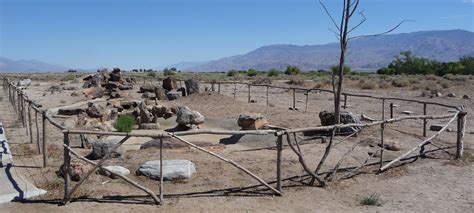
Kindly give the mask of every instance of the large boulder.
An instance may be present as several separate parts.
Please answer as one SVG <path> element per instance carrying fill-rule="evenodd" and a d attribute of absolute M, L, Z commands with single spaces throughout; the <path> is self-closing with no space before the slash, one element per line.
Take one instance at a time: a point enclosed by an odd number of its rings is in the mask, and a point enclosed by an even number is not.
<path fill-rule="evenodd" d="M 22 87 L 26 87 L 30 85 L 32 81 L 30 80 L 32 79 L 22 79 L 24 80 L 20 80 L 17 85 L 18 86 Z"/>
<path fill-rule="evenodd" d="M 97 74 L 92 74 L 94 75 L 88 75 L 87 77 L 83 78 L 84 83 L 82 87 L 85 88 L 96 87 L 100 87 L 101 85 L 101 76 Z"/>
<path fill-rule="evenodd" d="M 94 118 L 100 118 L 102 117 L 102 113 L 101 111 L 94 103 L 90 102 L 89 101 L 88 106 L 86 109 L 86 112 L 89 117 Z"/>
<path fill-rule="evenodd" d="M 149 92 L 154 92 L 155 90 L 155 88 L 156 86 L 152 84 L 146 84 L 141 86 L 140 87 L 140 91 L 139 91 L 140 93 Z"/>
<path fill-rule="evenodd" d="M 69 175 L 71 180 L 77 182 L 84 178 L 86 178 L 85 177 L 90 169 L 92 169 L 92 167 L 91 165 L 80 162 L 79 162 L 74 161 L 70 163 Z M 58 176 L 63 177 L 64 177 L 64 174 L 66 174 L 65 167 L 64 165 L 61 165 L 59 170 L 57 173 Z"/>
<path fill-rule="evenodd" d="M 153 114 L 147 108 L 144 102 L 141 102 L 139 106 L 140 114 L 139 120 L 140 118 L 140 123 L 152 123 L 154 118 Z"/>
<path fill-rule="evenodd" d="M 154 90 L 155 98 L 159 100 L 164 100 L 166 96 L 165 93 L 166 93 L 165 89 L 164 89 L 160 87 L 155 87 Z"/>
<path fill-rule="evenodd" d="M 109 177 L 113 179 L 117 179 L 120 178 L 116 175 L 114 173 L 119 174 L 125 176 L 126 176 L 130 174 L 130 170 L 124 167 L 120 166 L 104 166 L 105 169 L 102 169 L 102 168 L 98 170 L 98 173 L 101 175 Z M 106 171 L 109 170 L 113 172 L 113 173 Z M 106 168 L 107 170 L 105 170 Z"/>
<path fill-rule="evenodd" d="M 321 125 L 326 126 L 330 126 L 336 124 L 336 121 L 334 112 L 320 111 L 319 116 L 321 121 Z M 360 120 L 354 113 L 350 112 L 341 112 L 340 115 L 340 123 L 345 124 L 361 124 Z M 347 127 L 345 128 L 341 128 L 338 132 L 338 134 L 351 134 L 360 131 L 361 127 Z"/>
<path fill-rule="evenodd" d="M 82 108 L 78 107 L 72 107 L 70 108 L 62 108 L 58 110 L 58 115 L 68 115 L 66 116 L 78 115 L 85 112 L 86 111 Z"/>
<path fill-rule="evenodd" d="M 203 115 L 200 113 L 199 112 L 190 110 L 187 106 L 183 106 L 185 107 L 178 107 L 177 112 L 177 117 L 176 121 L 178 124 L 186 126 L 187 125 L 198 125 L 204 123 L 205 119 Z"/>
<path fill-rule="evenodd" d="M 196 171 L 195 164 L 188 160 L 164 160 L 163 163 L 163 180 L 187 179 L 191 177 Z M 139 175 L 143 175 L 151 179 L 156 180 L 160 179 L 160 160 L 156 160 L 152 161 L 148 161 L 138 167 L 137 174 Z"/>
<path fill-rule="evenodd" d="M 105 94 L 105 90 L 103 88 L 99 87 L 92 87 L 90 88 L 84 89 L 83 92 L 87 98 L 93 99 L 97 98 L 101 98 Z"/>
<path fill-rule="evenodd" d="M 92 144 L 92 151 L 87 157 L 90 159 L 94 160 L 103 158 L 107 153 L 111 153 L 110 156 L 112 158 L 116 158 L 122 156 L 123 152 L 123 150 L 119 146 L 116 150 L 112 151 L 112 148 L 120 141 L 115 139 L 114 139 L 111 139 L 107 140 L 100 140 L 93 143 Z"/>
<path fill-rule="evenodd" d="M 170 77 L 168 77 L 163 80 L 163 88 L 169 91 L 173 90 L 177 88 L 177 84 L 175 79 Z"/>
<path fill-rule="evenodd" d="M 118 68 L 114 68 L 112 72 L 109 75 L 109 81 L 116 82 L 120 82 L 121 80 L 121 70 Z"/>
<path fill-rule="evenodd" d="M 193 79 L 189 79 L 185 81 L 186 91 L 187 89 L 187 95 L 190 95 L 194 93 L 199 93 L 199 82 Z"/>
<path fill-rule="evenodd" d="M 268 122 L 266 118 L 260 114 L 254 113 L 250 113 L 248 114 L 240 114 L 238 120 L 238 125 L 244 130 L 256 130 L 261 129 L 267 125 L 268 125 Z"/>

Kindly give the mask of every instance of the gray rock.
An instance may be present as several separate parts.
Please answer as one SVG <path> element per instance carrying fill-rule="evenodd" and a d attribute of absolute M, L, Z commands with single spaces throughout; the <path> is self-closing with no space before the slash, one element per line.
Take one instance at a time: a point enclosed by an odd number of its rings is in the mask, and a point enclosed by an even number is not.
<path fill-rule="evenodd" d="M 156 87 L 154 88 L 155 98 L 159 100 L 164 100 L 165 98 L 165 91 L 166 93 L 165 89 L 164 89 L 160 87 Z"/>
<path fill-rule="evenodd" d="M 181 125 L 198 125 L 204 123 L 205 119 L 203 115 L 196 111 L 193 111 L 189 109 L 189 108 L 185 106 L 186 107 L 178 107 L 177 112 L 177 117 L 176 122 Z"/>
<path fill-rule="evenodd" d="M 199 82 L 193 79 L 189 79 L 185 81 L 186 91 L 187 89 L 187 95 L 190 95 L 195 93 L 199 93 Z"/>
<path fill-rule="evenodd" d="M 447 94 L 447 97 L 456 97 L 456 94 L 452 92 L 451 92 Z"/>
<path fill-rule="evenodd" d="M 433 131 L 440 131 L 444 126 L 445 125 L 437 124 L 431 124 L 430 126 L 430 130 Z"/>
<path fill-rule="evenodd" d="M 144 84 L 146 85 L 142 85 L 140 88 L 140 92 L 142 93 L 147 92 L 154 92 L 155 90 L 155 88 L 156 86 L 152 84 Z"/>
<path fill-rule="evenodd" d="M 79 93 L 75 91 L 71 93 L 71 97 L 75 97 L 79 96 Z"/>
<path fill-rule="evenodd" d="M 266 118 L 260 114 L 252 113 L 248 113 L 246 114 L 240 114 L 238 120 L 238 125 L 244 130 L 254 130 L 261 129 L 265 126 L 268 125 L 268 122 Z"/>
<path fill-rule="evenodd" d="M 87 157 L 90 159 L 94 160 L 103 158 L 107 153 L 112 152 L 111 153 L 110 157 L 112 158 L 116 158 L 122 156 L 123 152 L 123 151 L 120 147 L 115 150 L 116 151 L 111 152 L 111 151 L 114 145 L 118 143 L 119 141 L 120 140 L 111 139 L 109 140 L 100 140 L 93 143 L 92 144 L 92 151 Z"/>
<path fill-rule="evenodd" d="M 470 99 L 470 96 L 468 95 L 463 95 L 463 99 Z"/>
<path fill-rule="evenodd" d="M 142 94 L 141 98 L 148 99 L 152 97 L 150 92 L 146 92 Z"/>
<path fill-rule="evenodd" d="M 152 113 L 147 109 L 145 103 L 143 102 L 141 102 L 139 106 L 140 112 L 140 123 L 152 123 L 154 117 Z"/>
<path fill-rule="evenodd" d="M 181 93 L 182 92 L 168 92 L 166 95 L 168 100 L 176 100 L 180 97 Z"/>
<path fill-rule="evenodd" d="M 403 111 L 400 113 L 408 115 L 413 114 L 413 112 L 411 111 Z"/>
<path fill-rule="evenodd" d="M 88 106 L 86 109 L 86 112 L 89 117 L 94 118 L 101 118 L 102 116 L 101 110 L 100 110 L 94 103 L 90 102 L 89 101 Z"/>
<path fill-rule="evenodd" d="M 18 86 L 25 87 L 30 85 L 32 81 L 29 79 L 22 79 L 24 80 L 20 80 L 17 85 Z"/>
<path fill-rule="evenodd" d="M 120 166 L 106 166 L 103 168 L 105 168 L 113 172 L 121 175 L 126 176 L 130 174 L 130 170 L 124 167 Z M 99 169 L 98 173 L 101 175 L 109 177 L 113 179 L 118 179 L 119 177 L 112 173 L 108 171 L 103 169 Z"/>
<path fill-rule="evenodd" d="M 163 163 L 163 180 L 185 179 L 190 178 L 196 171 L 195 164 L 188 160 L 164 160 Z M 156 180 L 160 180 L 160 163 L 159 159 L 154 161 L 148 161 L 138 167 L 137 174 L 139 175 L 143 175 L 151 179 Z"/>
<path fill-rule="evenodd" d="M 69 175 L 71 180 L 77 182 L 84 178 L 90 169 L 92 169 L 92 167 L 91 165 L 80 162 L 79 162 L 74 161 L 70 163 Z M 64 165 L 61 165 L 59 171 L 57 171 L 57 175 L 61 177 L 64 177 L 65 172 L 66 173 Z"/>
<path fill-rule="evenodd" d="M 176 80 L 174 78 L 168 77 L 163 80 L 163 88 L 169 91 L 173 90 L 177 88 Z"/>
<path fill-rule="evenodd" d="M 397 151 L 401 150 L 401 148 L 400 144 L 395 141 L 388 141 L 384 142 L 384 148 L 387 150 L 393 151 Z M 377 145 L 380 147 L 382 147 L 380 143 Z"/>
<path fill-rule="evenodd" d="M 320 121 L 323 126 L 330 126 L 336 124 L 336 120 L 334 112 L 321 111 L 319 114 Z M 356 124 L 360 124 L 361 122 L 360 120 L 354 113 L 350 112 L 341 112 L 340 115 L 340 122 L 343 124 L 351 124 L 355 123 Z M 352 133 L 360 131 L 362 129 L 359 127 L 348 127 L 344 128 L 341 128 L 339 132 L 337 133 L 342 134 L 352 134 Z"/>

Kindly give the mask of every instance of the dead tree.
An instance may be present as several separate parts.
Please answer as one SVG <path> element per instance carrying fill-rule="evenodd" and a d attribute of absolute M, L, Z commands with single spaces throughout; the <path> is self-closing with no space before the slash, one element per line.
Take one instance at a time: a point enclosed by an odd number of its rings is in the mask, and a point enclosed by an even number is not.
<path fill-rule="evenodd" d="M 339 41 L 340 47 L 339 45 L 340 51 L 338 69 L 337 71 L 332 73 L 332 85 L 334 93 L 334 106 L 335 120 L 336 124 L 340 124 L 340 108 L 341 96 L 343 87 L 344 73 L 344 68 L 347 51 L 347 47 L 350 40 L 365 37 L 370 37 L 382 35 L 389 33 L 396 29 L 404 22 L 409 20 L 401 21 L 398 25 L 382 33 L 375 34 L 350 37 L 350 35 L 353 31 L 359 27 L 367 20 L 362 10 L 358 13 L 361 17 L 360 22 L 356 24 L 351 26 L 350 22 L 352 17 L 357 11 L 360 1 L 361 0 L 343 0 L 343 5 L 341 18 L 339 25 L 335 20 L 323 2 L 320 0 L 319 1 L 325 12 L 329 17 L 334 25 L 335 29 L 330 29 L 336 36 Z"/>

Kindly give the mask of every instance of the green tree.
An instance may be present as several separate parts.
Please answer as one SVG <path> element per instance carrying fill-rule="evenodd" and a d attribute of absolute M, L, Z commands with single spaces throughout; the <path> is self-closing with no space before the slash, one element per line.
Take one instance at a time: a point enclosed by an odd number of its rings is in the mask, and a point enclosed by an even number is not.
<path fill-rule="evenodd" d="M 273 68 L 274 69 L 269 70 L 267 74 L 269 77 L 278 76 L 279 75 L 279 71 Z"/>
<path fill-rule="evenodd" d="M 285 74 L 288 75 L 297 75 L 301 73 L 300 69 L 296 66 L 288 65 L 285 71 Z"/>
<path fill-rule="evenodd" d="M 257 70 L 251 68 L 251 70 L 250 68 L 247 72 L 247 76 L 253 77 L 257 75 Z"/>
<path fill-rule="evenodd" d="M 343 74 L 346 75 L 351 73 L 351 71 L 350 67 L 346 66 L 344 66 L 343 69 Z M 331 70 L 334 75 L 338 75 L 336 74 L 339 73 L 339 66 L 334 66 L 330 68 L 332 69 Z"/>

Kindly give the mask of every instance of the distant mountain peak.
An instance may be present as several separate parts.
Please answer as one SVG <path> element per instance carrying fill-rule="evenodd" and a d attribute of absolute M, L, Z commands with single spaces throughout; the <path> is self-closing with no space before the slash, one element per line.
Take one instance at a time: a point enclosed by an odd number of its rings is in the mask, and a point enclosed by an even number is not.
<path fill-rule="evenodd" d="M 356 39 L 349 43 L 347 60 L 347 64 L 354 69 L 377 69 L 388 64 L 402 51 L 411 51 L 418 56 L 434 59 L 441 61 L 452 61 L 456 60 L 460 57 L 474 54 L 474 33 L 466 30 L 454 29 L 456 30 L 444 30 L 420 31 L 408 33 L 392 34 L 375 37 Z M 337 64 L 339 51 L 337 42 L 319 45 L 303 45 L 301 46 L 288 44 L 266 45 L 242 55 L 227 57 L 185 69 L 191 71 L 213 71 L 246 70 L 250 68 L 261 70 L 268 70 L 274 68 L 282 70 L 288 65 L 294 65 L 299 67 L 303 70 L 309 70 L 326 69 L 333 65 Z"/>

